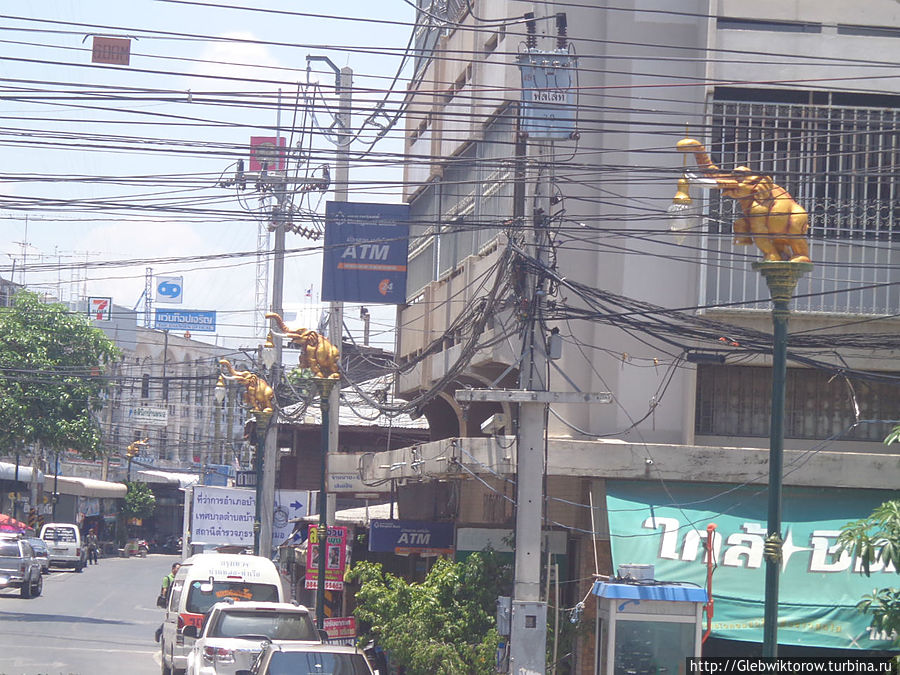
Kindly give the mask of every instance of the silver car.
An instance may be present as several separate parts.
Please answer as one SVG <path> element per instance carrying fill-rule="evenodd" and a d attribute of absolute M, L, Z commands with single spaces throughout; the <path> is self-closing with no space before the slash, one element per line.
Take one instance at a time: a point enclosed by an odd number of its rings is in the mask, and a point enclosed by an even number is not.
<path fill-rule="evenodd" d="M 29 537 L 24 540 L 30 544 L 35 556 L 41 564 L 42 575 L 49 573 L 50 564 L 49 561 L 49 551 L 47 545 L 42 539 L 35 537 Z"/>
<path fill-rule="evenodd" d="M 197 632 L 197 638 L 187 659 L 187 675 L 231 675 L 240 669 L 248 669 L 268 641 L 275 640 L 318 644 L 322 641 L 307 608 L 303 606 L 286 603 L 248 602 L 220 602 L 213 605 L 200 631 L 193 627 L 185 628 L 185 635 L 189 637 L 191 632 Z"/>
<path fill-rule="evenodd" d="M 236 675 L 322 675 L 326 673 L 334 675 L 374 675 L 372 669 L 363 653 L 352 647 L 326 644 L 306 644 L 294 642 L 276 641 L 266 643 L 262 651 L 253 666 L 247 670 L 239 670 Z"/>

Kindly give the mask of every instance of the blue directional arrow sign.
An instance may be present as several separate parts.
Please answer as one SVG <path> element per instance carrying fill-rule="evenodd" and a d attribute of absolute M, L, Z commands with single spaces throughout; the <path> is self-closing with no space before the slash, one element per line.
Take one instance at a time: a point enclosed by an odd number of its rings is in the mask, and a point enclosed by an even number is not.
<path fill-rule="evenodd" d="M 302 508 L 303 504 L 298 501 L 294 501 L 289 504 L 294 510 L 298 510 Z"/>
<path fill-rule="evenodd" d="M 183 277 L 179 276 L 156 276 L 156 301 L 160 303 L 181 304 L 183 297 Z"/>

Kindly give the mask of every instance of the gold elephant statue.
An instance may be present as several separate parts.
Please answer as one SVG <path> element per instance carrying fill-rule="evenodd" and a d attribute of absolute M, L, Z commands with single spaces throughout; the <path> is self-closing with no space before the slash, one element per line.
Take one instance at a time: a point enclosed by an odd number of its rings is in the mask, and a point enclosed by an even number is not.
<path fill-rule="evenodd" d="M 284 322 L 281 316 L 277 313 L 269 312 L 265 316 L 270 319 L 274 319 L 282 334 L 300 347 L 299 367 L 310 369 L 315 377 L 326 379 L 338 379 L 340 375 L 339 362 L 340 356 L 337 348 L 324 337 L 314 331 L 302 328 L 295 330 L 289 328 Z"/>
<path fill-rule="evenodd" d="M 272 388 L 266 381 L 250 371 L 236 371 L 230 362 L 226 359 L 220 359 L 219 363 L 227 368 L 229 375 L 222 375 L 227 379 L 236 381 L 245 387 L 244 401 L 254 412 L 273 413 L 273 406 L 274 392 Z"/>
<path fill-rule="evenodd" d="M 737 201 L 744 215 L 733 223 L 734 243 L 741 245 L 754 243 L 762 252 L 766 261 L 810 262 L 808 243 L 806 239 L 808 228 L 808 215 L 805 209 L 797 203 L 785 189 L 775 184 L 771 176 L 755 174 L 751 169 L 743 166 L 737 167 L 732 172 L 724 171 L 712 163 L 703 145 L 697 140 L 686 138 L 678 142 L 676 147 L 679 151 L 694 154 L 697 164 L 705 176 L 715 181 L 715 187 L 725 195 Z"/>

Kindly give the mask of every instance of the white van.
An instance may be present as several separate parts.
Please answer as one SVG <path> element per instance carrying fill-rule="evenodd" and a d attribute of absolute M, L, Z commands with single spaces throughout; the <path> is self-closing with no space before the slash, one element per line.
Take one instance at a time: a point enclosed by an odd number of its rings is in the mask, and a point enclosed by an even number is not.
<path fill-rule="evenodd" d="M 50 565 L 74 567 L 75 571 L 80 572 L 84 569 L 87 559 L 87 550 L 82 540 L 80 528 L 74 523 L 46 523 L 41 527 L 40 538 L 46 543 L 48 550 L 48 559 Z"/>
<path fill-rule="evenodd" d="M 229 599 L 236 601 L 286 602 L 280 575 L 274 563 L 267 558 L 251 555 L 216 553 L 202 553 L 188 558 L 182 563 L 176 575 L 169 595 L 160 643 L 162 670 L 163 675 L 182 672 L 186 669 L 188 655 L 193 647 L 194 639 L 184 635 L 184 627 L 195 626 L 194 634 L 200 633 L 205 619 L 214 604 Z"/>

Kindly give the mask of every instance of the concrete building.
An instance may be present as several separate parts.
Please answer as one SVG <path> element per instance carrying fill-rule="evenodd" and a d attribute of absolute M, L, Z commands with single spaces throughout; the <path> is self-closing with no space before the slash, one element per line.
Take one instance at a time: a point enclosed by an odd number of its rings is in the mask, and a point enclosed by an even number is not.
<path fill-rule="evenodd" d="M 658 572 L 703 581 L 706 524 L 741 513 L 712 543 L 748 575 L 721 591 L 708 654 L 761 640 L 760 512 L 749 505 L 765 498 L 770 424 L 772 328 L 768 290 L 751 264 L 762 256 L 756 248 L 732 244 L 735 201 L 691 187 L 704 216 L 697 229 L 672 232 L 668 213 L 684 158 L 674 147 L 686 134 L 703 142 L 722 169 L 744 165 L 771 176 L 810 212 L 809 240 L 815 269 L 798 284 L 793 305 L 785 419 L 785 522 L 798 538 L 786 564 L 781 614 L 790 625 L 778 635 L 788 654 L 811 648 L 879 649 L 888 643 L 849 617 L 859 596 L 841 586 L 852 565 L 834 549 L 835 528 L 897 494 L 900 454 L 880 443 L 900 411 L 898 345 L 900 201 L 897 188 L 900 81 L 888 73 L 900 56 L 900 5 L 890 0 L 868 2 L 864 18 L 854 6 L 839 2 L 702 0 L 560 3 L 476 0 L 420 4 L 414 78 L 406 98 L 406 195 L 412 214 L 407 302 L 399 311 L 397 358 L 405 367 L 397 393 L 416 404 L 429 421 L 432 443 L 378 454 L 365 470 L 366 481 L 397 480 L 400 518 L 455 521 L 458 528 L 504 529 L 513 526 L 516 406 L 482 403 L 464 407 L 453 399 L 457 388 L 516 388 L 519 370 L 521 318 L 536 311 L 520 290 L 522 267 L 509 247 L 523 248 L 538 223 L 552 240 L 545 257 L 551 281 L 539 308 L 543 338 L 557 329 L 563 353 L 548 369 L 550 391 L 612 392 L 613 405 L 553 404 L 547 421 L 545 529 L 565 532 L 563 605 L 570 608 L 587 595 L 594 574 L 614 574 L 619 563 L 656 563 Z M 578 54 L 570 87 L 545 88 L 548 101 L 574 102 L 575 136 L 552 141 L 542 137 L 541 105 L 521 106 L 520 54 L 539 54 L 547 75 L 564 81 L 559 65 Z M 595 644 L 582 637 L 573 660 L 576 673 L 594 672 Z M 485 434 L 481 426 L 497 412 L 506 416 L 504 427 Z M 418 403 L 420 394 L 447 377 L 439 396 Z M 654 506 L 675 509 L 674 525 L 653 515 Z M 535 35 L 518 19 L 528 10 L 535 12 Z M 568 34 L 561 37 L 555 12 L 565 12 Z M 746 558 L 727 548 L 746 538 Z"/>
<path fill-rule="evenodd" d="M 128 463 L 124 456 L 125 449 L 132 441 L 148 438 L 148 444 L 132 462 L 134 470 L 145 469 L 204 472 L 204 482 L 224 485 L 234 463 L 250 462 L 250 451 L 243 441 L 243 430 L 246 414 L 238 389 L 226 388 L 226 400 L 219 406 L 214 399 L 214 390 L 220 370 L 218 359 L 227 358 L 239 369 L 250 367 L 250 358 L 245 354 L 194 339 L 189 336 L 137 326 L 137 313 L 124 308 L 115 307 L 116 322 L 95 321 L 123 350 L 122 360 L 114 366 L 114 386 L 110 392 L 110 405 L 105 407 L 104 429 L 109 447 L 120 451 L 115 479 L 124 479 Z"/>

